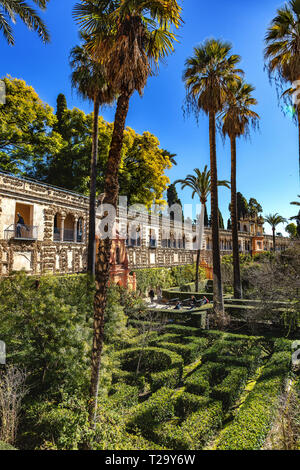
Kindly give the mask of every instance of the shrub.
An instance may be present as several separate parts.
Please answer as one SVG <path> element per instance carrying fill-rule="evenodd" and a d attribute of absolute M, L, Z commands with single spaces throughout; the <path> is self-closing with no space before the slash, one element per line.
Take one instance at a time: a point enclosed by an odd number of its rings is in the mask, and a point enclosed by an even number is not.
<path fill-rule="evenodd" d="M 223 404 L 223 408 L 227 409 L 234 404 L 235 400 L 237 399 L 245 384 L 248 376 L 248 372 L 247 368 L 241 368 L 233 367 L 231 368 L 226 368 L 226 371 L 228 374 L 222 382 L 222 383 L 212 388 L 211 396 L 217 400 L 221 401 Z"/>
<path fill-rule="evenodd" d="M 191 339 L 190 344 L 177 344 L 164 342 L 160 343 L 160 347 L 169 350 L 173 351 L 180 355 L 183 358 L 185 366 L 186 365 L 196 360 L 206 348 L 208 344 L 208 340 L 201 338 L 202 341 L 193 342 Z"/>
<path fill-rule="evenodd" d="M 134 411 L 134 415 L 128 422 L 128 430 L 133 432 L 137 426 L 147 438 L 151 438 L 153 434 L 153 427 L 175 416 L 174 402 L 172 399 L 174 392 L 170 388 L 163 387 L 152 395 L 145 403 L 138 405 Z"/>
<path fill-rule="evenodd" d="M 221 427 L 222 421 L 222 404 L 218 402 L 212 402 L 206 405 L 197 412 L 190 415 L 187 418 L 180 426 L 170 423 L 165 423 L 159 426 L 155 431 L 154 440 L 169 448 L 177 450 L 201 450 L 205 445 L 213 436 L 217 430 Z"/>
<path fill-rule="evenodd" d="M 275 353 L 264 369 L 253 391 L 249 394 L 234 420 L 226 429 L 222 435 L 217 447 L 218 450 L 259 450 L 263 445 L 270 429 L 279 404 L 279 397 L 283 389 L 285 381 L 290 369 L 291 354 L 287 352 Z"/>
<path fill-rule="evenodd" d="M 193 393 L 197 395 L 202 395 L 209 396 L 210 391 L 211 387 L 215 384 L 219 377 L 220 377 L 225 373 L 222 365 L 217 363 L 208 362 L 202 366 L 198 369 L 191 375 L 185 379 L 186 390 L 190 393 Z"/>

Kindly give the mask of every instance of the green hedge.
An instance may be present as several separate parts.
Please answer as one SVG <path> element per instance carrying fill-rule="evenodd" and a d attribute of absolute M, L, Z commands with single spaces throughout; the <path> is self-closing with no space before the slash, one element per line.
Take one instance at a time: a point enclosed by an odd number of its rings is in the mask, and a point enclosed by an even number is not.
<path fill-rule="evenodd" d="M 152 268 L 136 270 L 137 286 L 138 291 L 144 294 L 147 294 L 149 289 L 151 288 L 155 289 L 159 288 L 164 289 L 169 289 L 173 287 L 180 286 L 191 283 L 195 279 L 195 275 L 196 265 L 185 265 L 183 266 L 177 266 L 170 268 Z M 202 269 L 200 269 L 200 279 L 205 279 L 205 271 Z"/>
<path fill-rule="evenodd" d="M 262 374 L 257 383 L 253 391 L 249 394 L 234 420 L 226 429 L 218 443 L 217 450 L 257 450 L 261 449 L 272 425 L 279 403 L 279 397 L 284 388 L 285 380 L 290 370 L 291 356 L 290 352 L 285 351 L 283 352 L 276 352 L 263 370 Z"/>
<path fill-rule="evenodd" d="M 171 342 L 164 342 L 160 343 L 160 347 L 169 350 L 173 351 L 180 355 L 183 359 L 185 365 L 195 361 L 201 354 L 206 348 L 208 345 L 208 340 L 202 337 L 202 341 L 192 342 L 189 344 L 175 344 Z"/>
<path fill-rule="evenodd" d="M 227 376 L 222 382 L 222 383 L 212 388 L 211 395 L 214 399 L 221 401 L 223 404 L 224 409 L 227 409 L 234 404 L 244 387 L 248 377 L 248 372 L 247 368 L 243 367 L 240 368 L 236 367 L 232 367 L 230 368 L 226 368 Z"/>
<path fill-rule="evenodd" d="M 167 448 L 177 450 L 201 450 L 206 445 L 216 432 L 222 426 L 222 403 L 214 401 L 208 404 L 205 403 L 205 406 L 198 411 L 189 415 L 185 421 L 180 426 L 172 423 L 164 423 L 156 428 L 154 438 L 156 442 L 159 442 Z"/>
<path fill-rule="evenodd" d="M 218 380 L 222 379 L 222 375 L 226 375 L 224 368 L 221 364 L 211 362 L 207 362 L 207 363 L 201 366 L 192 374 L 186 378 L 185 383 L 186 388 L 187 392 L 192 393 L 196 395 L 209 396 L 212 387 L 216 382 Z"/>
<path fill-rule="evenodd" d="M 201 293 L 189 292 L 183 292 L 179 290 L 163 290 L 162 295 L 164 299 L 170 300 L 175 299 L 184 300 L 191 299 L 192 295 L 193 296 L 198 300 L 202 300 L 204 296 L 210 301 L 214 300 L 213 299 L 213 295 L 214 294 L 205 292 Z"/>
<path fill-rule="evenodd" d="M 157 391 L 145 402 L 137 406 L 133 411 L 134 416 L 129 419 L 127 427 L 130 432 L 135 432 L 138 427 L 144 436 L 151 439 L 153 435 L 153 426 L 157 425 L 175 416 L 175 410 L 173 397 L 174 391 L 166 387 L 164 387 Z"/>
<path fill-rule="evenodd" d="M 117 359 L 121 362 L 121 368 L 113 373 L 113 382 L 121 381 L 131 385 L 136 385 L 140 387 L 144 386 L 146 381 L 150 383 L 151 390 L 155 391 L 163 386 L 175 387 L 180 382 L 183 371 L 183 361 L 182 357 L 172 351 L 160 348 L 148 347 L 142 348 L 135 348 L 121 351 L 116 354 Z M 142 355 L 140 374 L 136 374 L 136 370 L 140 353 Z"/>

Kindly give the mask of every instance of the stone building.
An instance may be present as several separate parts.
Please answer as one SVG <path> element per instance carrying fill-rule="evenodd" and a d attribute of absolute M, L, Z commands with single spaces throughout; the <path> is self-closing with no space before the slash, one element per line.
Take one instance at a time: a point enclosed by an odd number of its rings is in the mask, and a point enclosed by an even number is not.
<path fill-rule="evenodd" d="M 56 274 L 84 272 L 86 268 L 88 213 L 88 198 L 75 193 L 27 179 L 18 178 L 0 172 L 0 276 L 5 276 L 15 271 L 24 270 L 30 274 L 52 273 Z M 125 285 L 130 276 L 130 283 L 134 285 L 133 271 L 143 268 L 179 266 L 195 262 L 196 254 L 194 242 L 198 228 L 192 225 L 183 231 L 182 223 L 164 219 L 164 217 L 145 214 L 139 220 L 139 224 L 135 229 L 128 232 L 127 228 L 130 217 L 124 219 L 120 211 L 117 220 L 119 231 L 127 234 L 122 237 L 118 234 L 114 242 L 111 256 L 112 276 L 118 282 Z M 245 220 L 240 221 L 240 252 L 252 254 L 272 249 L 273 244 L 272 237 L 263 234 L 263 219 Z M 212 243 L 211 230 L 207 228 L 204 236 L 202 250 L 202 262 L 209 266 L 212 262 Z M 220 245 L 222 255 L 230 254 L 232 250 L 231 231 L 220 230 Z M 289 239 L 279 237 L 277 241 L 277 250 L 283 250 L 289 245 Z M 20 216 L 23 220 L 22 224 L 18 223 Z"/>

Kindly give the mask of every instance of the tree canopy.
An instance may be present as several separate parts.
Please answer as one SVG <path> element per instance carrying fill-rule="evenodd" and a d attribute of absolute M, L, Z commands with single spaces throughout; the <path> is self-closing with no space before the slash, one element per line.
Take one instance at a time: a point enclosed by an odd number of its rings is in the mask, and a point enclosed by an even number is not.
<path fill-rule="evenodd" d="M 7 96 L 5 105 L 0 106 L 0 168 L 4 171 L 34 178 L 41 181 L 85 194 L 89 193 L 90 159 L 92 144 L 92 136 L 93 114 L 87 114 L 76 108 L 69 110 L 66 99 L 63 94 L 58 95 L 56 115 L 53 109 L 42 101 L 32 87 L 28 86 L 24 81 L 7 77 L 5 81 Z M 145 132 L 141 135 L 136 133 L 132 128 L 126 128 L 119 176 L 120 194 L 128 196 L 129 204 L 139 203 L 151 206 L 152 203 L 163 204 L 163 194 L 170 182 L 164 171 L 172 167 L 172 154 L 161 148 L 159 140 L 151 133 Z M 113 128 L 113 124 L 106 122 L 100 115 L 99 120 L 99 160 L 97 170 L 97 193 L 103 192 L 105 168 L 107 161 Z"/>

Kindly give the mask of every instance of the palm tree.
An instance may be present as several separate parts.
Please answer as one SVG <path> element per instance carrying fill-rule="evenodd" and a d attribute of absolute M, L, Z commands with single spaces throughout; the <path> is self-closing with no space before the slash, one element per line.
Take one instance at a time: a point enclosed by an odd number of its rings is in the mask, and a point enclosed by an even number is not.
<path fill-rule="evenodd" d="M 92 141 L 92 149 L 90 173 L 90 190 L 89 213 L 89 228 L 88 251 L 88 272 L 92 280 L 95 275 L 96 245 L 95 233 L 96 215 L 96 191 L 97 173 L 98 151 L 99 127 L 98 122 L 100 105 L 109 104 L 115 100 L 115 96 L 111 88 L 107 83 L 103 66 L 97 62 L 93 60 L 85 46 L 77 46 L 72 49 L 70 56 L 70 64 L 73 70 L 71 78 L 72 86 L 77 89 L 78 93 L 84 98 L 93 102 L 94 106 Z"/>
<path fill-rule="evenodd" d="M 50 37 L 46 27 L 36 11 L 24 1 L 20 0 L 0 0 L 0 27 L 6 40 L 9 45 L 13 45 L 15 44 L 12 27 L 9 22 L 16 23 L 16 16 L 18 16 L 30 30 L 36 31 L 43 42 L 49 42 Z M 45 10 L 49 0 L 34 0 L 32 1 L 43 10 Z"/>
<path fill-rule="evenodd" d="M 292 205 L 300 206 L 300 201 L 293 201 L 295 202 L 291 202 L 291 206 Z M 300 195 L 296 196 L 299 198 L 300 198 Z"/>
<path fill-rule="evenodd" d="M 181 189 L 185 189 L 187 187 L 193 189 L 192 198 L 193 200 L 196 194 L 199 197 L 201 205 L 201 210 L 199 228 L 199 236 L 197 254 L 196 268 L 195 285 L 196 293 L 199 289 L 199 270 L 200 264 L 201 250 L 204 232 L 204 220 L 207 200 L 209 195 L 211 191 L 211 174 L 206 164 L 202 173 L 199 169 L 195 169 L 194 171 L 196 175 L 189 175 L 183 180 L 178 180 L 173 184 L 182 184 Z M 218 186 L 224 186 L 230 189 L 230 182 L 223 180 L 218 182 Z"/>
<path fill-rule="evenodd" d="M 275 235 L 276 228 L 279 224 L 288 222 L 286 220 L 286 219 L 281 216 L 277 213 L 273 214 L 270 214 L 264 217 L 265 222 L 269 224 L 272 228 L 273 236 L 273 251 L 276 252 L 276 233 Z"/>
<path fill-rule="evenodd" d="M 222 282 L 219 237 L 217 171 L 216 138 L 216 114 L 222 111 L 226 98 L 226 92 L 229 81 L 240 78 L 238 74 L 242 72 L 236 69 L 236 64 L 240 61 L 240 57 L 236 55 L 229 55 L 231 50 L 231 44 L 213 39 L 212 39 L 199 46 L 194 48 L 194 55 L 187 59 L 183 77 L 187 91 L 186 106 L 187 112 L 193 112 L 198 117 L 201 110 L 209 116 L 210 163 L 211 179 L 211 206 L 212 228 L 213 252 L 214 296 L 214 310 L 217 320 L 222 327 L 226 320 L 224 309 L 223 290 Z"/>
<path fill-rule="evenodd" d="M 154 72 L 160 60 L 164 58 L 174 50 L 174 42 L 177 38 L 171 30 L 172 26 L 179 27 L 181 23 L 181 9 L 176 0 L 116 0 L 112 1 L 104 0 L 83 0 L 74 6 L 74 15 L 84 33 L 90 35 L 89 49 L 95 58 L 104 65 L 107 75 L 107 80 L 118 95 L 117 106 L 114 123 L 114 127 L 106 170 L 104 189 L 105 196 L 103 202 L 116 208 L 119 191 L 118 177 L 126 118 L 128 114 L 130 99 L 136 90 L 141 94 L 147 82 L 148 77 Z M 92 353 L 92 373 L 90 393 L 91 398 L 90 415 L 90 421 L 94 427 L 96 415 L 99 379 L 103 341 L 104 317 L 107 299 L 107 288 L 109 279 L 110 265 L 111 239 L 99 240 L 99 247 L 96 262 L 96 291 L 94 305 L 94 335 Z"/>
<path fill-rule="evenodd" d="M 284 94 L 292 95 L 299 88 L 299 84 L 294 83 L 300 80 L 300 0 L 291 0 L 283 7 L 277 10 L 277 15 L 273 20 L 267 32 L 265 40 L 266 44 L 265 57 L 270 76 L 274 77 L 284 84 L 291 83 L 293 88 L 288 89 Z M 300 102 L 297 106 L 297 111 L 299 138 L 299 173 L 300 171 Z"/>
<path fill-rule="evenodd" d="M 254 89 L 252 86 L 242 81 L 233 81 L 228 88 L 228 96 L 224 110 L 220 116 L 223 124 L 222 128 L 223 134 L 229 136 L 231 144 L 231 203 L 230 207 L 231 211 L 231 223 L 233 246 L 233 259 L 234 281 L 234 296 L 238 299 L 242 298 L 242 287 L 240 271 L 238 228 L 237 190 L 236 175 L 237 167 L 236 158 L 237 160 L 236 143 L 237 138 L 248 134 L 250 126 L 256 127 L 260 116 L 250 108 L 258 103 L 252 96 Z"/>

